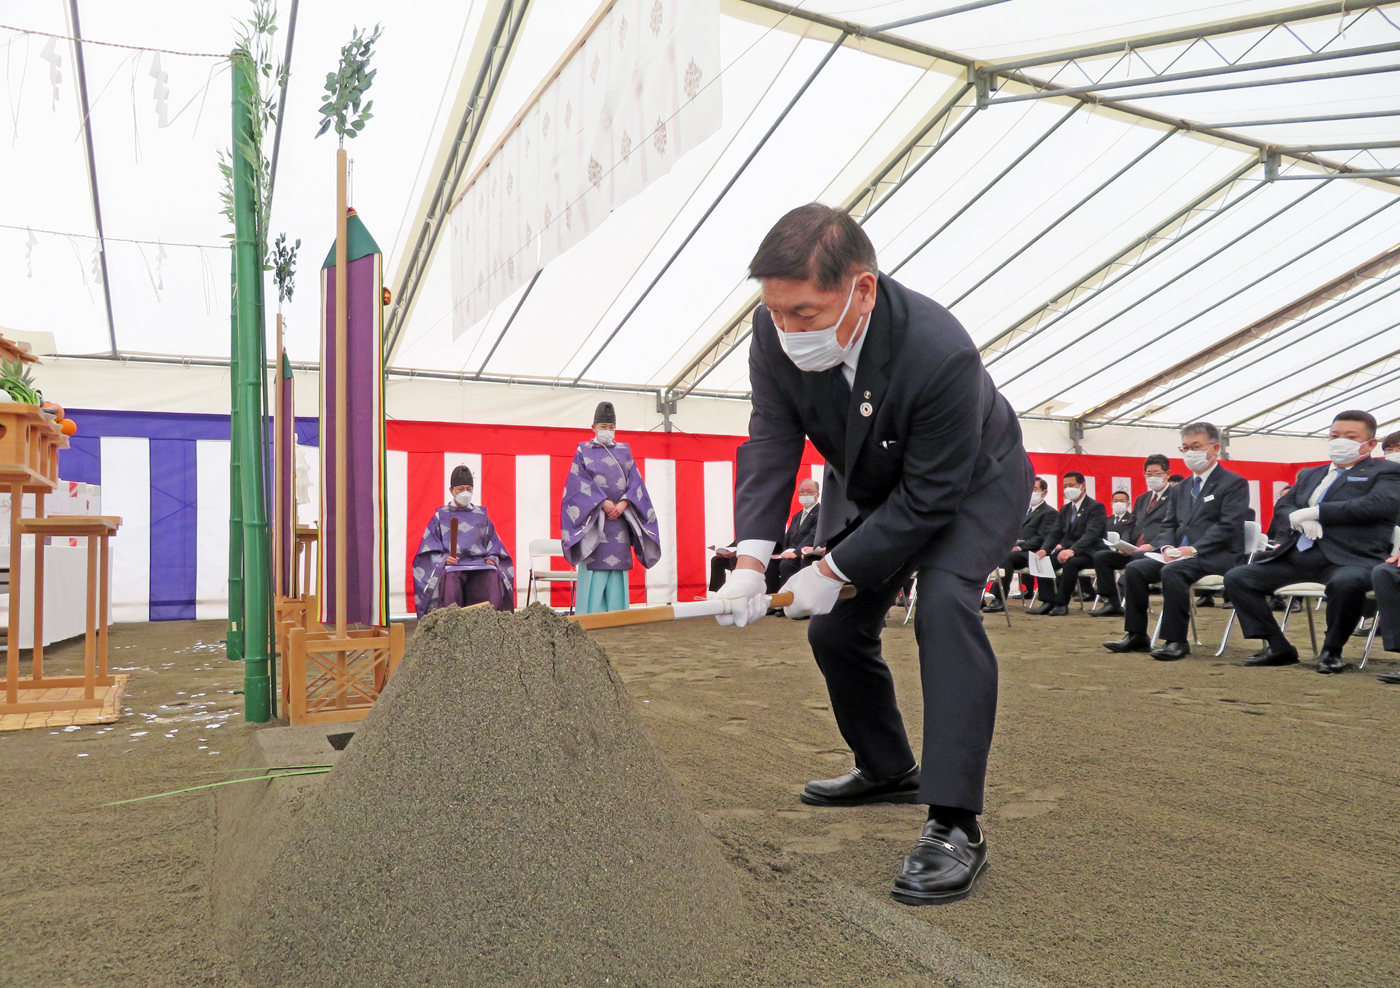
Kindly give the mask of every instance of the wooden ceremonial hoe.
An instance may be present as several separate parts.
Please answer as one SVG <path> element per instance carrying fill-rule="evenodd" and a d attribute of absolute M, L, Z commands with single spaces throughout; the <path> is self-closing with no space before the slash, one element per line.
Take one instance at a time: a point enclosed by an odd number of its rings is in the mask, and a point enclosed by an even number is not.
<path fill-rule="evenodd" d="M 629 626 L 699 617 L 716 617 L 732 611 L 732 601 L 715 598 L 708 598 L 704 600 L 657 606 L 570 616 L 569 620 L 588 630 Z M 780 592 L 769 597 L 768 607 L 784 607 L 792 603 L 793 595 L 789 592 Z M 840 590 L 839 599 L 847 599 L 856 595 L 856 587 L 847 584 Z"/>

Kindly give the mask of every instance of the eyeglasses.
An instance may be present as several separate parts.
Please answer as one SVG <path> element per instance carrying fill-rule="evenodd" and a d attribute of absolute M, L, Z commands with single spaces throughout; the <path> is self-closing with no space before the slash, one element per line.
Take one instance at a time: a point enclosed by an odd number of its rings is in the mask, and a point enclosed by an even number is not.
<path fill-rule="evenodd" d="M 1198 451 L 1205 451 L 1217 445 L 1216 443 L 1207 443 L 1203 445 L 1201 444 L 1182 445 L 1178 447 L 1179 452 Z"/>

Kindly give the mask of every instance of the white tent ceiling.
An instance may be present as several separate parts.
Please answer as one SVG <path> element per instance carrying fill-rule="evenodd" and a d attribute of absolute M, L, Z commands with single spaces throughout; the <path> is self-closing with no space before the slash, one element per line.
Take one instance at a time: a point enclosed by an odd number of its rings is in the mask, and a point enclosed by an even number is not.
<path fill-rule="evenodd" d="M 882 2 L 722 0 L 722 129 L 545 269 L 538 280 L 455 340 L 448 237 L 443 237 L 396 343 L 395 370 L 742 396 L 747 391 L 743 316 L 754 292 L 744 267 L 762 233 L 788 208 L 813 199 L 851 206 L 873 239 L 885 271 L 948 305 L 982 346 L 993 376 L 1020 412 L 1101 423 L 1175 424 L 1205 416 L 1243 432 L 1311 433 L 1342 403 L 1400 418 L 1400 252 L 1400 109 L 1400 4 L 1201 3 L 1188 0 L 1005 0 L 881 30 L 877 28 L 962 5 L 946 0 Z M 228 79 L 222 61 L 164 54 L 173 123 L 157 129 L 150 52 L 84 45 L 118 350 L 216 358 L 227 355 L 227 263 L 220 251 L 173 244 L 219 244 L 217 148 L 228 143 Z M 439 148 L 458 130 L 462 82 L 472 80 L 504 0 L 449 4 L 421 1 L 381 9 L 367 3 L 300 6 L 271 228 L 306 242 L 299 293 L 288 309 L 292 358 L 316 361 L 316 278 L 333 224 L 330 138 L 312 141 L 319 84 L 353 26 L 383 21 L 374 121 L 355 143 L 354 203 L 386 252 L 386 272 L 399 272 L 440 174 Z M 90 273 L 93 240 L 28 231 L 96 235 L 68 45 L 56 106 L 41 37 L 2 30 L 11 125 L 0 168 L 19 191 L 0 214 L 0 253 L 10 290 L 0 297 L 0 326 L 55 332 L 60 353 L 109 350 L 106 304 Z M 487 150 L 596 10 L 592 0 L 530 0 L 474 149 Z M 79 0 L 86 38 L 194 52 L 227 50 L 242 0 L 198 5 L 146 2 L 143 17 Z M 4 24 L 67 35 L 67 0 L 20 0 L 7 5 Z M 984 68 L 981 109 L 967 66 Z M 157 272 L 158 247 L 115 238 L 170 243 Z"/>

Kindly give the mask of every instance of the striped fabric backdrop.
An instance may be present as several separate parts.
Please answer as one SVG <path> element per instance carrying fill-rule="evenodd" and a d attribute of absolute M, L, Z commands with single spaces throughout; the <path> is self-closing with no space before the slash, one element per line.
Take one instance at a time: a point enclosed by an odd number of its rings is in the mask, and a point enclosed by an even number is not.
<path fill-rule="evenodd" d="M 215 619 L 226 617 L 229 435 L 228 416 L 71 409 L 80 430 L 60 459 L 60 478 L 101 485 L 102 511 L 125 519 L 113 543 L 113 600 L 115 621 Z M 577 443 L 591 435 L 587 430 L 392 421 L 388 423 L 387 484 L 391 614 L 400 615 L 412 610 L 411 559 L 429 515 L 446 500 L 451 468 L 467 462 L 476 477 L 476 494 L 515 556 L 523 605 L 531 540 L 559 538 L 558 498 Z M 631 571 L 631 599 L 636 605 L 702 597 L 708 575 L 709 545 L 725 545 L 733 539 L 734 456 L 739 437 L 621 432 L 619 437 L 632 445 L 661 520 L 663 557 L 654 569 Z M 1058 475 L 1069 468 L 1084 472 L 1097 496 L 1120 486 L 1142 493 L 1141 457 L 1127 457 L 1032 453 L 1037 471 L 1051 480 L 1051 503 L 1058 503 Z M 1230 461 L 1230 468 L 1246 475 L 1261 522 L 1267 526 L 1275 494 L 1304 464 Z M 316 419 L 306 418 L 295 423 L 302 461 L 314 475 L 318 465 Z M 821 460 L 809 446 L 802 470 L 820 480 Z M 317 493 L 313 485 L 311 505 L 300 505 L 301 522 L 314 524 Z M 570 595 L 563 586 L 553 589 L 551 602 L 564 607 Z"/>

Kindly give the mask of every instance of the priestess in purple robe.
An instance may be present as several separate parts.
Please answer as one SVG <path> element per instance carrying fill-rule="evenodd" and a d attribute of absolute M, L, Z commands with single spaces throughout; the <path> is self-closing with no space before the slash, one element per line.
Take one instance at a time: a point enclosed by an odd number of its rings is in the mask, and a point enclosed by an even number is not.
<path fill-rule="evenodd" d="M 433 610 L 450 605 L 466 606 L 486 601 L 499 611 L 514 610 L 514 570 L 510 555 L 483 507 L 475 505 L 466 508 L 454 503 L 438 508 L 427 527 L 414 560 L 415 610 L 420 619 Z M 450 525 L 453 518 L 459 519 L 457 562 L 450 565 Z"/>
<path fill-rule="evenodd" d="M 579 444 L 567 478 L 561 502 L 561 540 L 565 559 L 580 570 L 576 608 L 581 613 L 626 607 L 626 572 L 632 570 L 634 552 L 645 568 L 653 567 L 660 558 L 660 539 L 656 513 L 628 445 L 613 441 L 611 404 L 602 403 L 595 426 L 608 425 L 607 429 L 596 429 L 599 438 Z M 608 503 L 614 516 L 609 518 Z"/>

